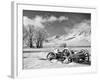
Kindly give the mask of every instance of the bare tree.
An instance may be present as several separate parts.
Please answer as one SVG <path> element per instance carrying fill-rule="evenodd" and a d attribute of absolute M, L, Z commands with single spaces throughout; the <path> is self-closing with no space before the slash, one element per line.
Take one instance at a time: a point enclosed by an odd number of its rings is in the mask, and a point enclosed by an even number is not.
<path fill-rule="evenodd" d="M 34 26 L 32 25 L 28 25 L 28 29 L 29 39 L 29 46 L 30 48 L 34 48 L 33 44 L 33 40 L 34 30 Z"/>
<path fill-rule="evenodd" d="M 36 47 L 39 48 L 43 48 L 43 41 L 46 40 L 47 36 L 48 38 L 48 34 L 46 30 L 42 28 L 37 28 L 35 31 L 34 39 L 36 44 Z"/>
<path fill-rule="evenodd" d="M 23 26 L 23 38 L 24 42 L 26 39 L 28 41 L 28 45 L 30 48 L 34 48 L 35 46 L 32 44 L 35 43 L 37 49 L 38 48 L 43 48 L 43 41 L 46 40 L 47 36 L 48 38 L 48 34 L 47 31 L 43 28 L 34 28 L 34 26 L 32 25 L 29 25 L 25 26 L 27 27 Z"/>
<path fill-rule="evenodd" d="M 28 31 L 24 25 L 23 26 L 23 47 L 28 47 Z"/>
<path fill-rule="evenodd" d="M 33 44 L 33 40 L 32 37 L 33 39 L 34 30 L 34 26 L 32 25 L 29 25 L 25 26 L 27 27 L 23 26 L 23 42 L 27 40 L 28 44 L 28 45 L 30 48 L 34 48 Z"/>

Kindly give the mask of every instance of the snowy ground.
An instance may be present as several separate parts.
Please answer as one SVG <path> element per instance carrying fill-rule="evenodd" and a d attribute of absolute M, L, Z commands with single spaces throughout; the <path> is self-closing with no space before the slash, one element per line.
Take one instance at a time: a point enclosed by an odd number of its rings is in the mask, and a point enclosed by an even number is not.
<path fill-rule="evenodd" d="M 31 49 L 25 51 L 24 49 L 23 58 L 23 68 L 26 69 L 32 69 L 45 68 L 55 68 L 68 67 L 77 67 L 88 66 L 88 65 L 83 64 L 71 63 L 67 64 L 63 64 L 60 62 L 56 62 L 58 61 L 53 62 L 53 63 L 47 60 L 46 61 L 46 56 L 48 53 L 48 49 L 47 52 L 44 48 L 45 51 L 40 52 L 39 50 L 38 53 L 36 49 L 35 51 Z M 90 53 L 90 48 L 88 48 L 88 49 Z M 77 47 L 77 49 L 78 49 L 78 48 Z M 28 51 L 30 52 L 27 52 Z"/>

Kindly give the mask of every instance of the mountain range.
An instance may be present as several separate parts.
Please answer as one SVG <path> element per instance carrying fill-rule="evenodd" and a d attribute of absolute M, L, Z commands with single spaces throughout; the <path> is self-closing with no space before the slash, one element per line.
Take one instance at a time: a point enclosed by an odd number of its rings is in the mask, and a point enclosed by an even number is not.
<path fill-rule="evenodd" d="M 66 44 L 68 46 L 91 46 L 91 38 L 90 34 L 91 36 L 91 31 L 90 30 L 87 30 L 83 31 L 75 32 L 71 33 L 62 35 L 57 35 L 47 38 L 47 41 L 45 43 L 46 46 L 51 46 L 49 45 L 56 46 L 60 46 L 62 44 Z"/>

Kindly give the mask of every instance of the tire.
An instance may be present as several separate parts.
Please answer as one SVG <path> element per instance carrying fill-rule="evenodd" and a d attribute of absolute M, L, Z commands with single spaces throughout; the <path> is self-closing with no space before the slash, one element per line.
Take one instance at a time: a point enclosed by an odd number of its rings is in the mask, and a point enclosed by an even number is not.
<path fill-rule="evenodd" d="M 48 53 L 47 58 L 47 60 L 51 60 L 56 58 L 56 56 L 53 52 L 49 52 L 51 53 Z"/>
<path fill-rule="evenodd" d="M 72 62 L 72 58 L 70 56 L 68 59 L 69 62 Z"/>

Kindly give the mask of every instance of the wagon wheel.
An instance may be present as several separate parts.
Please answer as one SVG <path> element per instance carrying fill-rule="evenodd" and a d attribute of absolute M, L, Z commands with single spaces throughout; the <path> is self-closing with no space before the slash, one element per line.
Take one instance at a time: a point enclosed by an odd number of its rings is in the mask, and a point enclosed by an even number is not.
<path fill-rule="evenodd" d="M 89 55 L 87 52 L 85 55 L 85 61 L 89 61 L 90 56 Z"/>
<path fill-rule="evenodd" d="M 47 58 L 49 60 L 55 59 L 56 57 L 56 56 L 53 52 L 49 52 L 51 53 L 48 53 Z"/>
<path fill-rule="evenodd" d="M 80 53 L 85 54 L 86 52 L 86 50 L 82 49 L 81 49 Z"/>
<path fill-rule="evenodd" d="M 66 57 L 72 56 L 72 52 L 68 49 L 64 49 L 63 52 L 64 56 L 68 56 Z"/>
<path fill-rule="evenodd" d="M 84 53 L 85 57 L 85 61 L 89 61 L 89 53 L 87 49 L 85 51 L 85 55 Z"/>
<path fill-rule="evenodd" d="M 68 57 L 68 61 L 71 62 L 72 62 L 72 58 L 70 57 Z"/>

